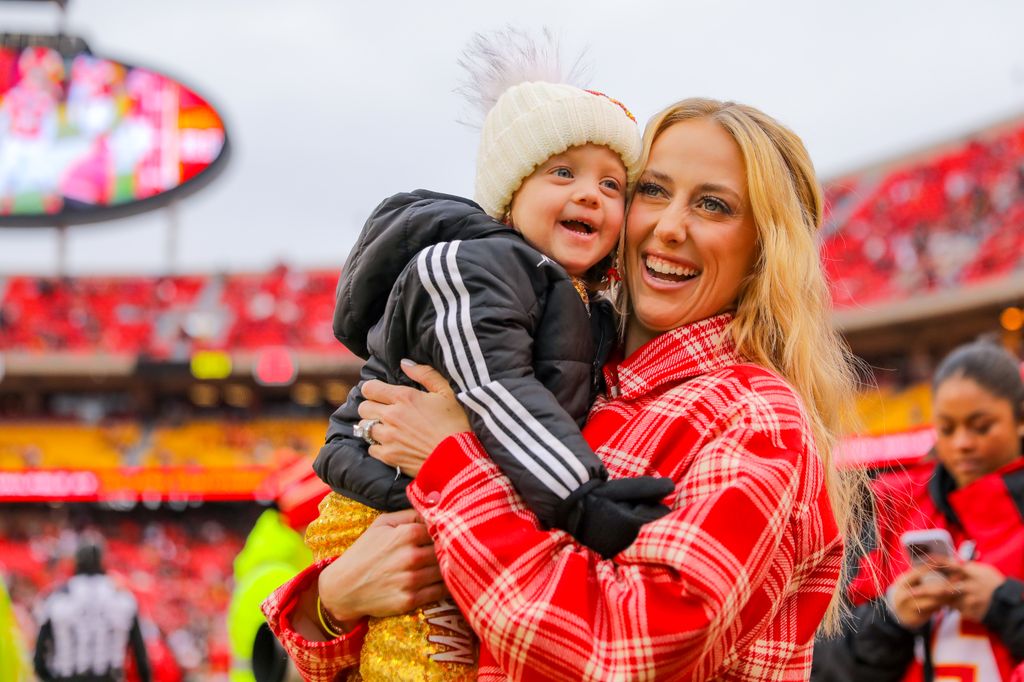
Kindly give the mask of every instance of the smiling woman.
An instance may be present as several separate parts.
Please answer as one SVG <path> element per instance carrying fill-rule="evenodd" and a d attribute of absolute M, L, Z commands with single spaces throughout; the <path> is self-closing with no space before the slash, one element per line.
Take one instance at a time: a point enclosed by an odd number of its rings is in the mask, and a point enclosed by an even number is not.
<path fill-rule="evenodd" d="M 756 252 L 757 234 L 747 193 L 745 166 L 739 146 L 724 128 L 708 118 L 696 118 L 671 125 L 655 140 L 628 214 L 624 263 L 631 303 L 626 348 L 628 354 L 661 333 L 733 308 L 742 283 L 752 269 Z"/>
<path fill-rule="evenodd" d="M 879 510 L 886 513 L 879 523 L 879 550 L 867 557 L 861 573 L 880 579 L 853 583 L 854 600 L 865 602 L 854 613 L 859 621 L 847 639 L 852 651 L 856 679 L 885 680 L 917 679 L 931 671 L 932 679 L 1009 680 L 1014 664 L 1024 658 L 1024 464 L 1021 454 L 1024 435 L 1024 391 L 1019 362 L 1003 349 L 986 343 L 973 343 L 956 349 L 939 366 L 932 381 L 937 435 L 935 469 L 883 479 L 879 486 Z M 913 565 L 898 543 L 907 531 L 946 529 L 962 555 L 948 565 L 944 561 Z M 876 595 L 873 584 L 889 585 L 884 597 Z M 949 580 L 935 580 L 935 571 L 941 571 Z M 960 677 L 964 670 L 973 671 L 974 677 Z"/>
<path fill-rule="evenodd" d="M 837 473 L 830 454 L 853 386 L 851 358 L 828 323 L 828 299 L 814 237 L 821 223 L 821 196 L 807 151 L 793 132 L 754 108 L 697 98 L 674 104 L 650 121 L 645 132 L 642 170 L 619 249 L 624 341 L 604 366 L 602 388 L 582 432 L 615 481 L 646 476 L 670 478 L 674 487 L 663 500 L 671 512 L 644 524 L 630 545 L 604 555 L 541 522 L 496 465 L 492 449 L 467 429 L 462 409 L 474 396 L 454 393 L 443 377 L 426 366 L 403 363 L 403 372 L 430 392 L 373 381 L 364 383 L 359 415 L 376 423 L 371 457 L 415 476 L 406 491 L 431 537 L 445 583 L 481 643 L 479 680 L 722 679 L 806 680 L 815 632 L 838 623 L 837 587 L 844 564 L 844 537 L 856 537 L 850 501 L 856 482 Z M 321 648 L 294 648 L 317 679 L 330 679 L 357 655 L 362 642 L 353 635 Z M 385 593 L 384 588 L 354 588 L 335 578 L 372 550 L 353 548 L 323 572 L 318 582 L 321 598 L 338 603 Z M 578 214 L 558 214 L 555 237 L 576 237 Z M 524 452 L 542 452 L 543 443 L 523 440 Z"/>

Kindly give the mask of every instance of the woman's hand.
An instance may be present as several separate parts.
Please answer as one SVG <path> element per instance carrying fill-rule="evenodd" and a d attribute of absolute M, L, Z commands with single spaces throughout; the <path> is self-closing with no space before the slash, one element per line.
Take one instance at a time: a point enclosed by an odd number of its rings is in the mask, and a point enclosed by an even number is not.
<path fill-rule="evenodd" d="M 958 584 L 961 594 L 953 605 L 962 615 L 964 619 L 976 622 L 981 622 L 989 608 L 994 591 L 1005 582 L 1005 576 L 997 569 L 991 565 L 977 562 L 964 563 L 961 569 L 963 577 Z"/>
<path fill-rule="evenodd" d="M 909 629 L 915 629 L 924 625 L 940 609 L 953 603 L 960 594 L 955 574 L 950 578 L 937 571 L 938 567 L 924 565 L 914 567 L 898 576 L 887 592 L 887 598 L 890 607 L 902 625 Z"/>
<path fill-rule="evenodd" d="M 410 387 L 390 385 L 380 381 L 370 381 L 363 385 L 362 392 L 366 400 L 359 405 L 359 414 L 362 418 L 381 420 L 371 429 L 371 435 L 379 444 L 369 446 L 369 454 L 392 467 L 398 466 L 406 475 L 415 477 L 423 463 L 440 442 L 449 436 L 471 430 L 468 419 L 448 383 L 440 373 L 430 367 L 402 360 L 402 370 L 414 381 L 423 386 L 428 393 Z"/>
<path fill-rule="evenodd" d="M 432 541 L 423 522 L 413 509 L 380 515 L 346 551 L 319 574 L 318 592 L 321 602 L 333 618 L 351 630 L 363 616 L 388 616 L 406 613 L 422 605 L 444 598 L 448 593 L 442 580 Z M 324 639 L 319 629 L 315 603 L 317 591 L 310 590 L 301 597 L 306 623 L 293 622 L 293 627 L 308 640 Z"/>

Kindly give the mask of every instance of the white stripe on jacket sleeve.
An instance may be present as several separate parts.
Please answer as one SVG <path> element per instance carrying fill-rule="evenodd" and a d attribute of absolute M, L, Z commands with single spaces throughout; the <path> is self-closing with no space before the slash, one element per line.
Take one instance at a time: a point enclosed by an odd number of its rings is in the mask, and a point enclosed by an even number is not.
<path fill-rule="evenodd" d="M 470 295 L 459 272 L 456 257 L 460 241 L 433 245 L 421 252 L 417 259 L 418 272 L 435 309 L 436 318 L 434 327 L 447 371 L 463 391 L 457 397 L 478 414 L 495 437 L 521 465 L 562 499 L 589 478 L 587 471 L 570 449 L 563 444 L 504 387 L 490 379 L 481 347 L 472 324 Z"/>

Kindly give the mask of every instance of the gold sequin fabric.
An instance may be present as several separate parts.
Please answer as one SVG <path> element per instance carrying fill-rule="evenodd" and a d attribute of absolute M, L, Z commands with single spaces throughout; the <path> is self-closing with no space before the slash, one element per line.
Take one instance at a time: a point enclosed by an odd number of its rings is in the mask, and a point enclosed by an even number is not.
<path fill-rule="evenodd" d="M 585 283 L 581 278 L 574 276 L 570 276 L 573 286 L 585 304 L 589 307 L 590 298 Z"/>
<path fill-rule="evenodd" d="M 590 298 L 585 284 L 582 279 L 574 276 L 570 276 L 571 278 L 572 284 L 584 303 L 588 317 L 591 315 Z"/>
<path fill-rule="evenodd" d="M 461 613 L 449 598 L 399 616 L 370 619 L 361 655 L 359 676 L 348 678 L 376 682 L 442 682 L 476 680 L 478 643 Z M 342 554 L 367 529 L 381 512 L 332 492 L 326 496 L 319 506 L 319 516 L 306 529 L 306 542 L 316 560 Z"/>

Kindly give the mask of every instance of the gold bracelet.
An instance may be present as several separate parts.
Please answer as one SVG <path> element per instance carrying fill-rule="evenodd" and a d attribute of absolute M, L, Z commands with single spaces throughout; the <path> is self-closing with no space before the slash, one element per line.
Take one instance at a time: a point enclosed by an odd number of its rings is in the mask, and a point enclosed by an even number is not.
<path fill-rule="evenodd" d="M 316 604 L 319 621 L 322 628 L 325 633 L 336 639 L 345 635 L 344 629 L 337 623 L 331 615 L 324 607 L 318 595 Z"/>

